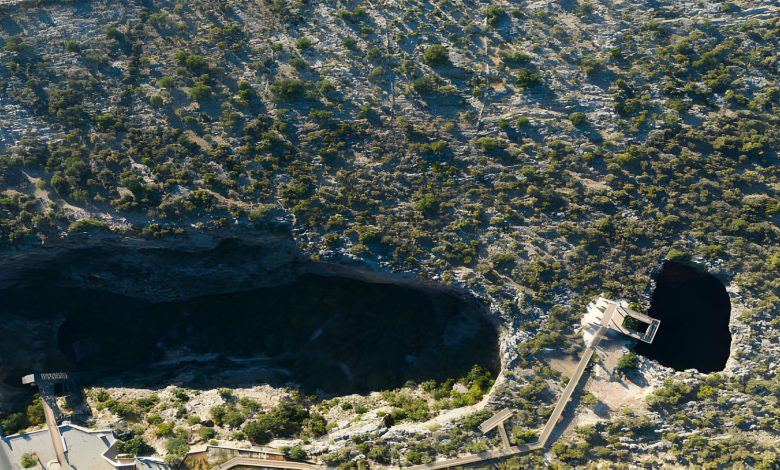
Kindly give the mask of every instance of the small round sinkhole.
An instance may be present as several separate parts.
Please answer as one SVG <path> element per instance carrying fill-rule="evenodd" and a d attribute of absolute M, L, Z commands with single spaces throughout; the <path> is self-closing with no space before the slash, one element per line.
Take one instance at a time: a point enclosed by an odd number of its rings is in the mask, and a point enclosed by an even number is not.
<path fill-rule="evenodd" d="M 731 336 L 729 329 L 730 311 L 730 300 L 724 284 L 717 278 L 698 266 L 675 261 L 666 261 L 655 279 L 656 287 L 652 295 L 651 306 L 647 314 L 662 321 L 652 344 L 640 342 L 634 347 L 637 353 L 676 370 L 696 369 L 704 374 L 723 370 L 730 354 Z"/>

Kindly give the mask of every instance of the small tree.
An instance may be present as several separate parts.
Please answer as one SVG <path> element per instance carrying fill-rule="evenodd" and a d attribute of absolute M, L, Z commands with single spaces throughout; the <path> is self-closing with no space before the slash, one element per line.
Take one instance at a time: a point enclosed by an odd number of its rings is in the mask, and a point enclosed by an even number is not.
<path fill-rule="evenodd" d="M 270 430 L 269 419 L 269 415 L 265 414 L 261 414 L 256 421 L 249 422 L 243 427 L 243 432 L 252 443 L 260 445 L 270 442 L 273 436 Z"/>
<path fill-rule="evenodd" d="M 302 434 L 309 437 L 316 438 L 327 434 L 327 420 L 321 415 L 317 414 L 313 414 L 303 422 Z"/>
<path fill-rule="evenodd" d="M 24 413 L 20 412 L 16 412 L 10 414 L 4 418 L 0 420 L 0 427 L 2 425 L 3 431 L 6 435 L 10 435 L 15 434 L 29 426 L 28 422 L 27 417 Z"/>
<path fill-rule="evenodd" d="M 449 57 L 447 49 L 443 46 L 439 44 L 435 44 L 426 48 L 423 54 L 423 59 L 424 63 L 430 66 L 435 66 L 446 65 L 449 61 Z"/>

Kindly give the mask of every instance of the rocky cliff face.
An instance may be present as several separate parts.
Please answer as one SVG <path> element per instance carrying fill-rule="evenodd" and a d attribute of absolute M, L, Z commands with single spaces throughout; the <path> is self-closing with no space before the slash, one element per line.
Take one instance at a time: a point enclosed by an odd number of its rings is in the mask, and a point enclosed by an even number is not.
<path fill-rule="evenodd" d="M 25 393 L 20 386 L 20 377 L 31 372 L 66 364 L 67 360 L 61 355 L 57 341 L 58 328 L 64 319 L 59 311 L 39 312 L 26 310 L 23 302 L 18 302 L 13 310 L 7 309 L 8 291 L 29 285 L 97 290 L 157 302 L 285 283 L 301 273 L 302 259 L 288 239 L 269 237 L 250 241 L 230 240 L 219 241 L 211 238 L 189 239 L 185 242 L 152 242 L 140 240 L 109 238 L 72 243 L 62 243 L 46 248 L 39 247 L 19 252 L 5 252 L 0 255 L 1 276 L 0 291 L 5 293 L 6 303 L 0 328 L 0 358 L 0 402 L 3 408 L 12 408 Z"/>

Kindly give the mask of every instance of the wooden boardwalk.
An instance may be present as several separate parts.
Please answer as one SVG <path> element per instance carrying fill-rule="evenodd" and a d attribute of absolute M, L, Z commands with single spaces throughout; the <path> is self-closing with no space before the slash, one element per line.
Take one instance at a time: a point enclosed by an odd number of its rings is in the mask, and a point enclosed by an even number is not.
<path fill-rule="evenodd" d="M 585 371 L 594 353 L 597 346 L 609 328 L 609 322 L 616 309 L 616 305 L 609 305 L 602 318 L 600 325 L 591 342 L 586 348 L 582 355 L 574 374 L 569 381 L 538 438 L 535 442 L 519 446 L 514 446 L 509 448 L 470 455 L 454 459 L 446 460 L 410 467 L 412 469 L 443 469 L 472 464 L 528 453 L 545 447 L 566 406 Z"/>
<path fill-rule="evenodd" d="M 309 463 L 293 461 L 282 460 L 260 459 L 248 457 L 235 457 L 220 465 L 214 468 L 214 470 L 228 470 L 237 467 L 251 467 L 271 469 L 284 469 L 299 470 L 320 469 L 324 467 Z"/>

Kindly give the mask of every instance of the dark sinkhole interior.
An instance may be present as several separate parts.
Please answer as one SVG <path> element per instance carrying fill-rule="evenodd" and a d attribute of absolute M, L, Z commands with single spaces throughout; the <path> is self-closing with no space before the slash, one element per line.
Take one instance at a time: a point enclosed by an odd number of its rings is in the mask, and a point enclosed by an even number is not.
<path fill-rule="evenodd" d="M 724 285 L 719 279 L 698 267 L 679 262 L 670 261 L 665 263 L 656 278 L 656 287 L 653 293 L 649 315 L 662 321 L 652 344 L 640 342 L 635 346 L 635 352 L 676 370 L 696 369 L 703 374 L 723 370 L 730 353 L 731 335 L 729 330 L 730 308 L 730 301 Z"/>
<path fill-rule="evenodd" d="M 306 274 L 285 285 L 192 298 L 184 301 L 154 303 L 102 291 L 40 285 L 12 288 L 3 292 L 2 310 L 29 315 L 65 318 L 53 331 L 51 349 L 56 348 L 47 367 L 79 372 L 81 385 L 166 385 L 172 380 L 182 385 L 209 388 L 217 386 L 296 383 L 308 392 L 359 393 L 402 386 L 408 380 L 419 381 L 463 376 L 476 364 L 498 372 L 497 331 L 476 300 L 438 290 L 383 283 L 371 283 L 348 278 Z"/>

